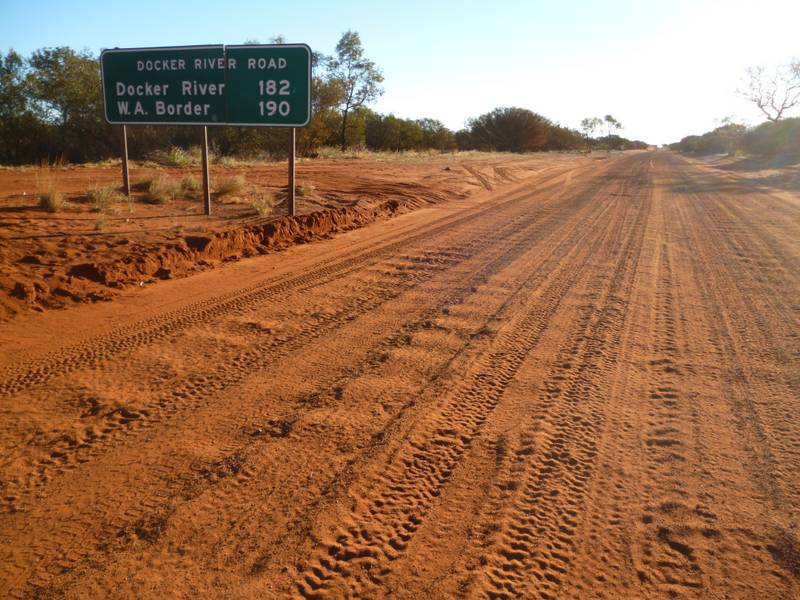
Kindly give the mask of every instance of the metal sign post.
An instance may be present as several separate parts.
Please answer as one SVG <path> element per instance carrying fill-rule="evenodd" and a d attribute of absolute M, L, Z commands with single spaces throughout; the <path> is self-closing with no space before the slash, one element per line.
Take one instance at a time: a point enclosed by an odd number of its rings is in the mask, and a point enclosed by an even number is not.
<path fill-rule="evenodd" d="M 204 204 L 204 209 L 205 215 L 211 215 L 210 184 L 208 152 L 208 141 L 207 126 L 202 126 L 202 174 L 203 182 Z"/>
<path fill-rule="evenodd" d="M 288 185 L 287 208 L 287 212 L 289 216 L 296 216 L 296 196 L 295 173 L 296 132 L 296 130 L 293 126 L 289 131 L 288 166 Z"/>
<path fill-rule="evenodd" d="M 123 192 L 126 196 L 130 196 L 131 189 L 130 188 L 129 168 L 128 157 L 127 134 L 127 126 L 122 124 L 121 139 L 122 171 Z"/>

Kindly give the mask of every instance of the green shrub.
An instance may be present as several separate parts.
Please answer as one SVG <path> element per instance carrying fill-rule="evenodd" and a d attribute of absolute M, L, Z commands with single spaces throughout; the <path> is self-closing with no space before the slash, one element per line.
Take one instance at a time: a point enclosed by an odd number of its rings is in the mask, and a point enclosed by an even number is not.
<path fill-rule="evenodd" d="M 88 192 L 87 196 L 93 207 L 96 212 L 105 212 L 114 203 L 120 200 L 121 196 L 117 190 L 110 186 L 105 187 L 96 187 Z"/>
<path fill-rule="evenodd" d="M 237 157 L 223 156 L 216 159 L 215 163 L 220 165 L 226 168 L 236 168 L 244 166 L 250 164 L 247 160 Z"/>
<path fill-rule="evenodd" d="M 782 119 L 778 122 L 766 122 L 751 129 L 744 135 L 741 146 L 746 152 L 763 156 L 776 156 L 784 154 L 793 154 L 800 157 L 800 117 Z"/>
<path fill-rule="evenodd" d="M 148 160 L 157 164 L 169 167 L 183 168 L 198 165 L 200 161 L 199 156 L 195 156 L 194 152 L 185 150 L 177 146 L 173 146 L 166 150 L 157 150 L 152 152 L 147 155 Z"/>

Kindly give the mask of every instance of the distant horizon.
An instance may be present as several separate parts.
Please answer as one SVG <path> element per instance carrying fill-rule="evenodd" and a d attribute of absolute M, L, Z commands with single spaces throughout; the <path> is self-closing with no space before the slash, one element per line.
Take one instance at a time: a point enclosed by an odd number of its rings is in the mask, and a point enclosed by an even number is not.
<path fill-rule="evenodd" d="M 402 118 L 434 118 L 457 132 L 468 120 L 495 108 L 515 106 L 532 110 L 563 126 L 578 129 L 581 118 L 611 114 L 624 124 L 620 136 L 660 145 L 712 130 L 728 116 L 751 127 L 766 120 L 755 107 L 735 94 L 748 66 L 781 64 L 800 56 L 795 30 L 800 18 L 800 3 L 777 1 L 761 4 L 756 12 L 745 2 L 675 2 L 666 7 L 645 7 L 632 2 L 616 1 L 600 7 L 588 2 L 573 2 L 559 7 L 498 2 L 489 15 L 476 3 L 404 3 L 404 10 L 386 19 L 386 3 L 350 2 L 338 9 L 321 2 L 307 1 L 299 19 L 297 7 L 275 6 L 268 10 L 234 1 L 221 15 L 210 2 L 162 4 L 149 1 L 118 7 L 113 16 L 104 5 L 92 0 L 74 8 L 46 0 L 47 21 L 42 20 L 43 7 L 20 4 L 5 8 L 0 30 L 4 53 L 12 48 L 26 57 L 37 48 L 64 46 L 98 55 L 104 48 L 217 44 L 236 45 L 255 39 L 263 43 L 282 35 L 289 43 L 308 43 L 314 51 L 331 54 L 341 34 L 349 28 L 360 33 L 366 56 L 383 70 L 385 94 L 370 108 Z"/>

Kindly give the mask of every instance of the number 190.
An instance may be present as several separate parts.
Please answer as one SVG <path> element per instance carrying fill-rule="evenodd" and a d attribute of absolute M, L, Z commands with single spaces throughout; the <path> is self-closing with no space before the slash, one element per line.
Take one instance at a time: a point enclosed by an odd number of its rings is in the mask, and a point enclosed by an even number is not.
<path fill-rule="evenodd" d="M 277 113 L 281 116 L 288 116 L 290 112 L 290 106 L 289 102 L 285 101 L 278 102 L 271 100 L 269 101 L 259 101 L 259 111 L 261 116 L 273 116 Z"/>

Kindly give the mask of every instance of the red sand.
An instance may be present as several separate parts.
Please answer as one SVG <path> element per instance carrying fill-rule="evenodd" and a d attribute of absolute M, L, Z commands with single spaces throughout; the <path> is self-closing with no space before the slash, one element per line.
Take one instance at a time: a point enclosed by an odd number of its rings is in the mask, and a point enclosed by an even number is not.
<path fill-rule="evenodd" d="M 228 205 L 211 222 L 142 208 L 134 233 L 87 235 L 95 218 L 84 210 L 51 217 L 21 205 L 27 174 L 1 173 L 5 222 L 21 240 L 3 241 L 4 281 L 49 285 L 29 305 L 48 308 L 60 300 L 69 310 L 27 311 L 23 300 L 6 301 L 11 318 L 0 324 L 0 588 L 10 598 L 673 598 L 800 598 L 800 303 L 800 193 L 665 152 L 603 156 L 550 156 L 467 163 L 309 163 L 301 172 L 317 186 L 304 212 L 328 211 L 293 221 L 245 220 L 246 206 Z M 219 266 L 188 277 L 130 286 L 157 267 L 187 274 L 200 260 Z M 277 188 L 282 175 L 278 166 L 246 171 L 247 179 Z M 62 182 L 78 195 L 92 176 L 76 168 Z M 60 282 L 73 265 L 95 264 L 101 282 L 75 275 Z M 175 218 L 181 233 L 145 225 L 146 210 L 160 226 Z M 115 294 L 112 302 L 80 303 L 93 292 Z M 209 237 L 206 247 L 186 250 L 187 236 Z M 54 292 L 62 284 L 75 291 L 78 304 Z M 197 204 L 181 201 L 169 209 L 176 214 Z M 35 228 L 57 237 L 33 238 Z M 18 258 L 40 255 L 43 265 Z"/>

